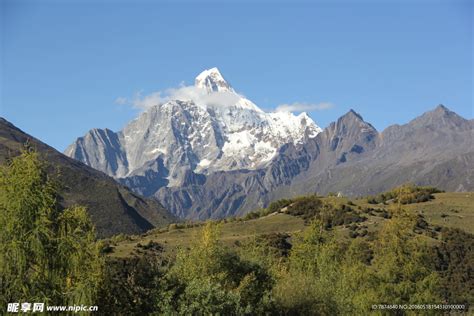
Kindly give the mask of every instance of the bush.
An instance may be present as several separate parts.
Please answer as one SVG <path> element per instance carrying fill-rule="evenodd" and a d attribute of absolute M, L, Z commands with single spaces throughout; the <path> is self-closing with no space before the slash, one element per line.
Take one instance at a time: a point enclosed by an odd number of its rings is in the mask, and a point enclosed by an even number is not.
<path fill-rule="evenodd" d="M 434 268 L 441 274 L 441 294 L 444 300 L 450 304 L 464 304 L 469 307 L 474 301 L 474 284 L 473 279 L 474 255 L 474 235 L 463 231 L 459 229 L 443 228 L 441 231 L 441 243 L 433 248 L 432 258 L 434 258 Z"/>
<path fill-rule="evenodd" d="M 172 223 L 168 225 L 168 229 L 169 231 L 172 230 L 180 229 L 181 227 L 182 226 L 178 223 Z"/>
<path fill-rule="evenodd" d="M 151 240 L 146 244 L 141 247 L 145 250 L 151 250 L 161 252 L 163 249 L 162 245 L 152 240 Z"/>
<path fill-rule="evenodd" d="M 329 229 L 336 226 L 347 225 L 351 223 L 356 223 L 365 221 L 367 218 L 360 215 L 358 211 L 349 206 L 344 204 L 340 205 L 335 205 L 327 202 L 325 203 L 319 198 L 315 196 L 306 196 L 308 197 L 297 198 L 289 207 L 288 205 L 287 213 L 294 216 L 300 216 L 308 223 L 312 220 L 316 219 L 321 221 L 325 228 Z"/>
<path fill-rule="evenodd" d="M 115 244 L 119 243 L 123 241 L 130 241 L 131 239 L 131 237 L 122 233 L 115 235 L 110 238 L 111 242 Z"/>
<path fill-rule="evenodd" d="M 351 230 L 349 233 L 349 237 L 351 238 L 355 238 L 359 236 L 359 233 L 356 231 Z"/>
<path fill-rule="evenodd" d="M 267 209 L 267 213 L 269 214 L 271 213 L 278 212 L 282 209 L 288 206 L 292 203 L 292 200 L 288 199 L 281 199 L 271 203 L 270 204 Z"/>
<path fill-rule="evenodd" d="M 402 205 L 403 204 L 419 203 L 428 201 L 434 198 L 433 194 L 442 192 L 444 192 L 436 188 L 427 186 L 426 187 L 420 186 L 416 186 L 409 184 L 407 184 L 386 192 L 373 196 L 367 198 L 367 202 L 371 204 L 376 204 L 383 203 L 385 204 L 392 199 L 394 203 L 399 201 Z"/>
<path fill-rule="evenodd" d="M 417 228 L 422 230 L 426 230 L 429 226 L 429 225 L 426 221 L 422 215 L 418 215 L 416 219 L 415 228 Z"/>
<path fill-rule="evenodd" d="M 283 233 L 273 233 L 261 235 L 257 237 L 257 242 L 263 245 L 271 251 L 276 252 L 278 256 L 283 257 L 288 256 L 290 249 L 291 251 L 292 245 L 288 241 L 290 235 Z"/>
<path fill-rule="evenodd" d="M 261 213 L 259 212 L 250 212 L 246 214 L 243 218 L 244 221 L 255 219 L 259 218 L 261 215 Z"/>
<path fill-rule="evenodd" d="M 113 253 L 115 248 L 109 243 L 105 243 L 100 246 L 100 253 L 103 255 L 109 254 Z"/>
<path fill-rule="evenodd" d="M 139 256 L 141 257 L 121 258 L 108 258 L 106 273 L 98 294 L 97 301 L 100 305 L 100 310 L 106 311 L 107 315 L 148 315 L 158 310 L 157 301 L 163 300 L 165 296 L 162 291 L 165 286 L 163 277 L 166 271 L 162 266 L 163 264 L 157 257 L 151 256 Z"/>
<path fill-rule="evenodd" d="M 291 215 L 297 216 L 301 216 L 303 219 L 308 220 L 316 217 L 321 211 L 323 207 L 323 204 L 320 198 L 309 196 L 305 197 L 299 199 L 290 205 L 288 206 L 287 213 Z"/>

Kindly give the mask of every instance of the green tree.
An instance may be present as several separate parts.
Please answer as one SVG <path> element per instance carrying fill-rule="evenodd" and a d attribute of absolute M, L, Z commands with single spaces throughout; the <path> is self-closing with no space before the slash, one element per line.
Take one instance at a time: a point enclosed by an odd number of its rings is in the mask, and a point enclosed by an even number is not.
<path fill-rule="evenodd" d="M 338 303 L 340 296 L 341 281 L 340 270 L 342 258 L 341 249 L 332 234 L 324 229 L 324 224 L 320 221 L 313 221 L 309 227 L 301 234 L 295 237 L 294 245 L 290 253 L 288 266 L 282 269 L 274 290 L 274 293 L 278 308 L 285 314 L 314 315 L 336 315 L 341 313 L 340 307 Z"/>
<path fill-rule="evenodd" d="M 374 284 L 367 289 L 367 305 L 372 304 L 427 304 L 435 302 L 441 302 L 439 285 L 440 281 L 439 275 L 432 269 L 432 260 L 429 256 L 429 247 L 413 234 L 414 219 L 402 210 L 390 220 L 386 222 L 373 245 L 374 255 L 371 270 L 371 282 Z"/>
<path fill-rule="evenodd" d="M 439 296 L 439 276 L 433 269 L 427 246 L 412 233 L 413 219 L 401 210 L 394 218 L 388 221 L 372 243 L 359 239 L 352 240 L 349 244 L 336 240 L 330 231 L 325 231 L 322 221 L 316 221 L 295 239 L 289 258 L 289 263 L 281 272 L 273 291 L 278 308 L 285 314 L 326 315 L 366 315 L 371 312 L 371 304 L 428 304 L 442 301 Z"/>
<path fill-rule="evenodd" d="M 271 302 L 269 295 L 273 283 L 271 277 L 263 267 L 257 263 L 244 260 L 234 252 L 222 246 L 218 240 L 219 232 L 218 226 L 212 223 L 207 223 L 202 230 L 201 236 L 197 243 L 188 250 L 180 249 L 175 262 L 168 275 L 168 282 L 169 290 L 161 305 L 163 313 L 174 314 L 214 314 L 231 315 L 254 314 L 264 313 L 270 308 Z"/>
<path fill-rule="evenodd" d="M 456 228 L 443 228 L 441 232 L 441 241 L 433 249 L 433 255 L 435 267 L 441 276 L 441 293 L 444 300 L 450 304 L 464 304 L 471 307 L 474 303 L 474 235 Z"/>
<path fill-rule="evenodd" d="M 159 255 L 151 254 L 147 253 L 147 256 L 136 256 L 124 258 L 114 258 L 112 257 L 107 259 L 107 268 L 104 272 L 104 280 L 101 285 L 98 295 L 98 299 L 100 303 L 101 314 L 108 315 L 148 315 L 154 312 L 158 309 L 158 303 L 163 301 L 162 289 L 166 287 L 163 276 L 165 272 L 164 265 L 166 264 Z"/>
<path fill-rule="evenodd" d="M 58 201 L 58 185 L 46 174 L 46 165 L 40 161 L 37 153 L 31 150 L 24 150 L 20 156 L 12 159 L 4 166 L 0 168 L 0 301 L 4 307 L 7 302 L 35 301 L 58 305 L 79 304 L 92 304 L 102 272 L 103 262 L 96 243 L 94 228 L 84 208 L 77 206 L 61 210 Z"/>

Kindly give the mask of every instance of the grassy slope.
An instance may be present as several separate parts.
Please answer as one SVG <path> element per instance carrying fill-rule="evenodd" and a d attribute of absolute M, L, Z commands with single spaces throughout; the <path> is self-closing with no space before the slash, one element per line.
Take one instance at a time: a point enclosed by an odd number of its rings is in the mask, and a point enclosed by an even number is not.
<path fill-rule="evenodd" d="M 284 214 L 273 214 L 260 218 L 246 221 L 225 223 L 221 225 L 221 240 L 226 244 L 230 246 L 234 245 L 236 240 L 241 241 L 257 235 L 278 232 L 294 233 L 301 230 L 305 227 L 304 221 L 300 218 Z M 151 234 L 147 236 L 142 236 L 131 241 L 124 241 L 118 244 L 113 254 L 115 256 L 128 256 L 138 243 L 145 244 L 151 240 L 159 243 L 164 246 L 165 251 L 174 252 L 178 246 L 186 247 L 195 241 L 201 228 L 199 227 L 179 229 L 173 229 L 167 232 Z"/>
<path fill-rule="evenodd" d="M 429 225 L 436 225 L 460 228 L 470 233 L 474 233 L 474 192 L 468 193 L 443 193 L 435 194 L 435 199 L 428 202 L 406 205 L 403 207 L 414 214 L 422 213 Z M 305 223 L 301 218 L 281 213 L 274 214 L 251 220 L 230 222 L 221 224 L 221 240 L 229 246 L 234 246 L 236 241 L 242 241 L 260 234 L 279 233 L 287 233 L 291 234 L 305 229 Z M 166 252 L 173 253 L 178 246 L 187 247 L 195 240 L 200 228 L 194 226 L 193 228 L 173 229 L 166 232 L 154 232 L 125 241 L 119 242 L 111 255 L 121 257 L 130 255 L 138 243 L 145 244 L 152 240 L 164 246 Z M 365 215 L 369 219 L 358 226 L 367 226 L 368 232 L 378 230 L 386 219 L 380 216 Z M 355 205 L 353 208 L 363 207 L 380 208 L 396 208 L 398 205 L 379 205 L 367 204 L 366 199 L 352 200 Z M 326 197 L 325 201 L 336 204 L 347 204 L 348 198 Z M 336 233 L 342 238 L 348 238 L 349 229 L 339 225 Z"/>
<path fill-rule="evenodd" d="M 430 224 L 450 227 L 455 228 L 459 228 L 467 232 L 474 234 L 474 192 L 469 192 L 467 193 L 443 193 L 435 194 L 436 199 L 428 202 L 415 204 L 407 205 L 408 210 L 422 213 Z"/>

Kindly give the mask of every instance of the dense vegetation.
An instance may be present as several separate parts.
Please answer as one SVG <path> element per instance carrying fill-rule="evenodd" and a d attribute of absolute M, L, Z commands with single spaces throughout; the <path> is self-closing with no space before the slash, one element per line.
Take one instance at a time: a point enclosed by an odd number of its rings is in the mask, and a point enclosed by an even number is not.
<path fill-rule="evenodd" d="M 99 314 L 112 315 L 212 315 L 368 315 L 373 304 L 472 304 L 474 297 L 474 236 L 462 230 L 430 226 L 423 215 L 407 213 L 401 205 L 421 192 L 435 192 L 431 189 L 400 190 L 396 197 L 384 196 L 384 202 L 400 198 L 399 206 L 390 210 L 358 206 L 351 202 L 335 204 L 316 196 L 310 196 L 277 201 L 268 208 L 239 219 L 229 219 L 219 222 L 171 224 L 166 231 L 180 234 L 182 229 L 198 229 L 201 233 L 186 246 L 182 246 L 173 253 L 165 253 L 163 245 L 150 239 L 136 244 L 133 255 L 121 258 L 112 256 L 115 244 L 128 240 L 128 236 L 117 236 L 106 241 L 96 241 L 93 227 L 84 208 L 78 206 L 63 210 L 58 207 L 57 199 L 58 187 L 44 172 L 44 167 L 34 152 L 26 151 L 1 169 L 0 178 L 0 248 L 0 299 L 3 306 L 10 301 L 35 300 L 57 305 L 80 304 L 99 305 Z M 222 242 L 220 231 L 226 223 L 268 217 L 280 212 L 289 218 L 297 218 L 307 224 L 303 230 L 291 234 L 283 232 L 257 235 L 237 242 L 231 247 Z M 363 233 L 359 226 L 367 222 L 370 215 L 382 219 L 380 229 Z M 437 311 L 402 311 L 398 314 L 436 314 Z M 340 238 L 339 229 L 349 230 L 351 238 Z"/>
<path fill-rule="evenodd" d="M 391 201 L 395 203 L 407 204 L 425 202 L 430 200 L 434 198 L 433 194 L 443 192 L 433 187 L 428 187 L 416 186 L 408 184 L 396 188 L 390 191 L 385 192 L 374 196 L 368 197 L 367 201 L 371 204 L 387 203 L 387 202 Z"/>
<path fill-rule="evenodd" d="M 54 305 L 91 304 L 96 301 L 96 294 L 101 278 L 104 260 L 100 256 L 93 226 L 84 208 L 79 206 L 61 210 L 58 203 L 58 185 L 47 176 L 44 165 L 39 161 L 36 153 L 26 149 L 22 155 L 12 160 L 0 170 L 0 303 L 4 312 L 8 302 L 42 302 Z"/>
<path fill-rule="evenodd" d="M 277 212 L 281 212 L 303 218 L 307 224 L 308 223 L 316 219 L 321 221 L 326 228 L 362 222 L 366 220 L 367 218 L 363 216 L 362 212 L 355 209 L 349 204 L 336 205 L 332 203 L 326 203 L 321 198 L 316 195 L 311 195 L 307 196 L 303 196 L 290 199 L 282 199 L 271 203 L 266 209 L 262 209 L 258 211 L 249 213 L 241 219 L 246 220 L 253 219 L 268 215 Z"/>
<path fill-rule="evenodd" d="M 111 259 L 111 270 L 116 272 L 106 284 L 113 284 L 114 290 L 104 291 L 114 298 L 113 307 L 135 314 L 147 313 L 152 310 L 161 314 L 193 314 L 197 313 L 234 315 L 255 314 L 310 315 L 364 315 L 370 311 L 372 304 L 425 304 L 429 302 L 443 302 L 468 304 L 472 302 L 472 234 L 467 244 L 459 232 L 447 229 L 443 233 L 444 238 L 455 240 L 433 247 L 425 243 L 422 237 L 413 233 L 414 219 L 404 214 L 395 216 L 387 222 L 374 240 L 356 238 L 349 241 L 338 240 L 331 230 L 327 230 L 321 221 L 313 221 L 306 230 L 292 237 L 292 244 L 288 244 L 286 235 L 259 236 L 233 249 L 223 246 L 219 241 L 219 224 L 207 223 L 202 230 L 201 237 L 188 249 L 181 249 L 175 259 L 165 262 L 159 249 L 155 247 L 154 255 L 121 259 Z M 127 293 L 128 299 L 118 297 L 112 293 Z M 132 300 L 133 294 L 138 295 L 139 300 Z M 449 256 L 454 250 L 455 256 Z"/>
<path fill-rule="evenodd" d="M 439 272 L 442 280 L 441 287 L 441 294 L 444 300 L 448 302 L 459 302 L 467 305 L 474 303 L 474 235 L 462 231 L 458 229 L 445 229 L 442 230 L 442 242 L 434 247 L 432 257 L 435 265 L 435 269 Z"/>

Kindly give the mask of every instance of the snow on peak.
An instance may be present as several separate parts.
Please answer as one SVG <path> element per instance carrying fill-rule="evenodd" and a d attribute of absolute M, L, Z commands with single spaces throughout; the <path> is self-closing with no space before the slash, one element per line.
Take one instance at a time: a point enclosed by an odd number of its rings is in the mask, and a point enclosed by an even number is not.
<path fill-rule="evenodd" d="M 305 112 L 295 115 L 290 112 L 266 112 L 242 95 L 234 91 L 224 79 L 216 67 L 204 71 L 196 77 L 195 86 L 185 86 L 175 90 L 167 96 L 167 100 L 149 108 L 132 121 L 117 135 L 120 151 L 124 162 L 114 170 L 110 171 L 109 164 L 103 161 L 92 166 L 119 178 L 146 173 L 148 169 L 159 168 L 158 161 L 169 171 L 168 186 L 182 186 L 187 171 L 191 170 L 197 173 L 208 174 L 213 172 L 243 169 L 257 169 L 265 166 L 277 155 L 280 147 L 287 143 L 300 144 L 315 136 L 322 131 Z M 107 157 L 106 153 L 101 153 L 99 157 Z"/>
<path fill-rule="evenodd" d="M 292 143 L 296 144 L 304 142 L 306 138 L 312 138 L 322 131 L 305 112 L 295 115 L 290 112 L 273 112 L 269 113 L 264 111 L 251 101 L 234 91 L 216 67 L 201 72 L 195 79 L 195 88 L 204 92 L 198 100 L 194 100 L 195 104 L 205 109 L 214 123 L 215 128 L 222 140 L 213 157 L 197 155 L 198 160 L 207 159 L 198 164 L 197 171 L 204 169 L 211 170 L 224 170 L 244 168 L 258 168 L 269 162 L 278 153 L 278 148 L 287 143 Z M 212 161 L 208 165 L 207 161 Z"/>
<path fill-rule="evenodd" d="M 227 82 L 223 77 L 217 67 L 205 70 L 198 75 L 195 79 L 195 86 L 199 88 L 204 89 L 209 93 L 218 92 L 235 92 L 231 86 Z"/>

